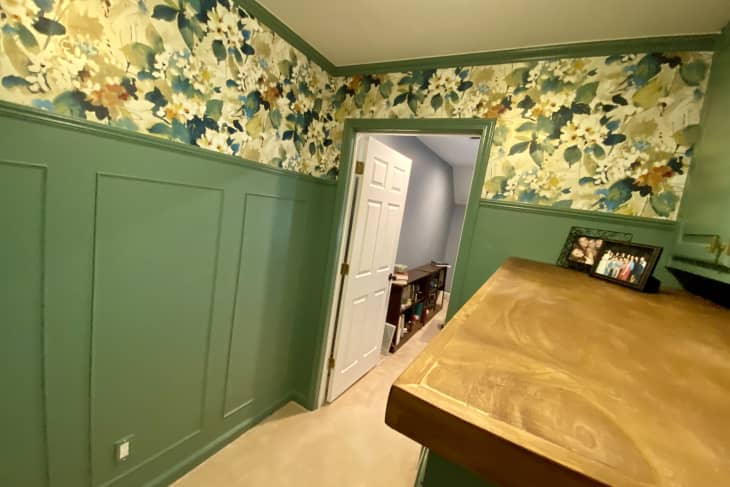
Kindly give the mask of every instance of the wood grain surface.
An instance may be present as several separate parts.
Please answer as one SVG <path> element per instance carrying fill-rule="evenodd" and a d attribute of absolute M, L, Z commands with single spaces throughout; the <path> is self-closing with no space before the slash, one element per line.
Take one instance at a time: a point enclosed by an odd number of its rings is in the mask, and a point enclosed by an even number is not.
<path fill-rule="evenodd" d="M 505 486 L 539 485 L 730 486 L 730 311 L 684 292 L 671 291 L 648 295 L 601 281 L 575 271 L 546 264 L 511 258 L 484 284 L 392 386 L 385 421 L 395 429 L 492 482 Z"/>

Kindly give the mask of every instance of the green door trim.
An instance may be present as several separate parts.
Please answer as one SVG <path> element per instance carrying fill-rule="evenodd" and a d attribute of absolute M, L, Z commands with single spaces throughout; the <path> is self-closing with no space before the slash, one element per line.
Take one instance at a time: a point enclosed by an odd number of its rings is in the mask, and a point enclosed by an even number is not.
<path fill-rule="evenodd" d="M 168 151 L 174 151 L 225 164 L 234 165 L 271 174 L 298 179 L 308 182 L 329 185 L 335 185 L 335 179 L 322 178 L 276 167 L 267 164 L 213 151 L 190 144 L 163 139 L 155 136 L 72 117 L 4 101 L 0 101 L 0 117 L 5 117 L 54 126 L 121 141 L 144 145 Z"/>
<path fill-rule="evenodd" d="M 448 318 L 454 313 L 453 306 L 461 301 L 465 272 L 460 263 L 467 262 L 471 251 L 473 236 L 477 220 L 482 188 L 485 177 L 496 119 L 345 119 L 340 162 L 340 172 L 337 180 L 333 218 L 333 223 L 329 246 L 329 257 L 325 272 L 326 279 L 321 312 L 321 325 L 317 365 L 312 372 L 312 382 L 315 388 L 310 395 L 308 406 L 312 409 L 319 407 L 319 398 L 323 382 L 321 373 L 330 348 L 328 341 L 333 310 L 332 304 L 336 285 L 336 270 L 339 264 L 341 242 L 344 234 L 346 217 L 346 197 L 349 191 L 353 159 L 355 154 L 355 140 L 358 133 L 414 135 L 425 134 L 451 134 L 480 135 L 480 142 L 469 194 L 454 272 L 450 302 L 447 313 Z"/>

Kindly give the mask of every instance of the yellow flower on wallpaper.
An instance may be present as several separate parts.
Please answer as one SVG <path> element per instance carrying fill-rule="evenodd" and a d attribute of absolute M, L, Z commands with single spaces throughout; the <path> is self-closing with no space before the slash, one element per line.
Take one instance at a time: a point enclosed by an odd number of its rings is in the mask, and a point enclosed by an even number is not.
<path fill-rule="evenodd" d="M 482 198 L 663 218 L 675 218 L 690 161 L 711 60 L 711 52 L 650 53 L 356 76 L 332 77 L 230 0 L 204 1 L 140 0 L 136 1 L 0 0 L 0 99 L 139 132 L 320 177 L 336 178 L 339 164 L 343 119 L 350 117 L 486 117 L 498 119 Z"/>

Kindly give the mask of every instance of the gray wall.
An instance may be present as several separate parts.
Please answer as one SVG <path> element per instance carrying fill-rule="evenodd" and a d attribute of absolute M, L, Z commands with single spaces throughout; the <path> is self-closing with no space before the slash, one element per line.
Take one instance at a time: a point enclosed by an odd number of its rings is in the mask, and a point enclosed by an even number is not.
<path fill-rule="evenodd" d="M 415 267 L 428 263 L 433 259 L 441 260 L 445 258 L 447 243 L 454 205 L 454 193 L 451 167 L 441 159 L 416 138 L 411 136 L 400 136 L 380 135 L 375 138 L 413 161 L 405 209 L 396 262 L 411 267 Z"/>
<path fill-rule="evenodd" d="M 450 291 L 451 289 L 459 242 L 464 220 L 465 212 L 465 205 L 454 205 L 449 226 L 446 246 L 444 260 L 452 266 L 447 272 L 446 290 Z"/>

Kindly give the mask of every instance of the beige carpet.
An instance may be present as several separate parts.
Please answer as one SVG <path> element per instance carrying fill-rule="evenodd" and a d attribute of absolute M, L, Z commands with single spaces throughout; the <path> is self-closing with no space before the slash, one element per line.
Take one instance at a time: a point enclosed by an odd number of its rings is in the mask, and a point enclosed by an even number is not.
<path fill-rule="evenodd" d="M 399 351 L 382 359 L 381 363 L 333 403 L 311 413 L 292 401 L 260 424 L 250 430 L 175 483 L 173 487 L 310 487 L 412 487 L 415 480 L 420 445 L 389 428 L 384 422 L 384 412 L 390 385 L 438 331 L 445 315 L 444 310 L 436 316 Z"/>

